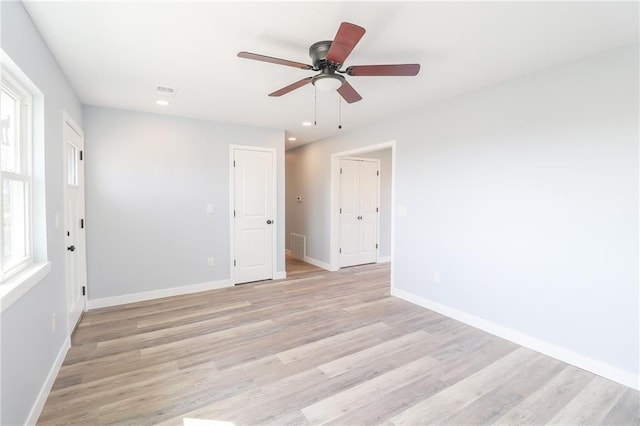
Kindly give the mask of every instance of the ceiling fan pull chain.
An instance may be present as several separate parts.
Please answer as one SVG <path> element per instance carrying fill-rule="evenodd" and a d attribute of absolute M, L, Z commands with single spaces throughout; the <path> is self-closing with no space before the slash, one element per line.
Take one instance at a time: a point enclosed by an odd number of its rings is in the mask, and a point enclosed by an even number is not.
<path fill-rule="evenodd" d="M 314 126 L 317 125 L 317 89 L 314 84 Z"/>
<path fill-rule="evenodd" d="M 339 122 L 338 129 L 342 129 L 341 120 L 341 107 L 342 99 L 340 95 L 338 96 L 339 110 Z"/>

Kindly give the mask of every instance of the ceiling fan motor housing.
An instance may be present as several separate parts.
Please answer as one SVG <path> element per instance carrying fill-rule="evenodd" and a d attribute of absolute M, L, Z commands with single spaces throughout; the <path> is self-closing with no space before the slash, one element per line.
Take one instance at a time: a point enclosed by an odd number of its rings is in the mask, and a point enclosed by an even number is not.
<path fill-rule="evenodd" d="M 315 70 L 323 70 L 327 68 L 337 69 L 340 64 L 336 64 L 328 63 L 326 59 L 328 53 L 332 43 L 332 41 L 320 41 L 315 43 L 310 46 L 309 51 L 309 55 L 312 60 L 313 65 Z"/>

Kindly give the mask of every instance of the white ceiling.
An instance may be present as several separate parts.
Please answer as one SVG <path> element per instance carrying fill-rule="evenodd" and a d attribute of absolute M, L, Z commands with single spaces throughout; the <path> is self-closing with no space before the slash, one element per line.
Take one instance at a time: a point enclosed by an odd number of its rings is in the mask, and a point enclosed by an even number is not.
<path fill-rule="evenodd" d="M 185 2 L 68 1 L 62 2 L 26 2 L 25 6 L 84 104 L 151 112 L 287 130 L 287 136 L 296 136 L 299 144 L 318 140 L 338 132 L 338 94 L 318 92 L 317 126 L 302 127 L 302 121 L 314 121 L 314 87 L 309 85 L 276 99 L 266 95 L 314 72 L 238 58 L 237 53 L 242 50 L 310 64 L 307 48 L 316 41 L 332 39 L 341 21 L 349 21 L 368 30 L 347 61 L 346 65 L 401 63 L 421 63 L 422 69 L 418 77 L 348 77 L 349 81 L 364 98 L 358 103 L 341 105 L 343 129 L 352 128 L 474 89 L 623 45 L 638 43 L 638 3 L 469 2 Z M 155 105 L 156 86 L 167 86 L 177 89 L 175 101 L 167 108 Z"/>

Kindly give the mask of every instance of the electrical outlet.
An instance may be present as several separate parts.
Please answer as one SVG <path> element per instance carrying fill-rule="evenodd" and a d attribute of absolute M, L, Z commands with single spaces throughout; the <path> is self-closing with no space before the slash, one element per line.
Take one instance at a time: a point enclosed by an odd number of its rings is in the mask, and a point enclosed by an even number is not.
<path fill-rule="evenodd" d="M 214 257 L 208 257 L 207 262 L 207 263 L 209 267 L 213 267 L 214 265 Z"/>
<path fill-rule="evenodd" d="M 52 333 L 55 333 L 56 329 L 56 313 L 53 313 L 52 316 Z"/>
<path fill-rule="evenodd" d="M 206 207 L 206 212 L 209 216 L 210 215 L 214 213 L 214 208 L 213 204 L 207 204 Z"/>
<path fill-rule="evenodd" d="M 440 283 L 441 279 L 440 274 L 439 272 L 434 272 L 433 275 L 433 282 L 437 284 Z"/>

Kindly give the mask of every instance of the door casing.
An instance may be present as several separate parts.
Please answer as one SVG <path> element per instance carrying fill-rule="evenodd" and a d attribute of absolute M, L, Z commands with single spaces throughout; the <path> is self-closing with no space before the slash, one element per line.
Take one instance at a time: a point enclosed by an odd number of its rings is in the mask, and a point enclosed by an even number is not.
<path fill-rule="evenodd" d="M 64 213 L 63 219 L 65 264 L 65 282 L 67 306 L 67 314 L 68 330 L 71 335 L 84 311 L 86 311 L 88 287 L 86 261 L 86 225 L 85 214 L 86 208 L 85 204 L 84 159 L 78 159 L 76 175 L 78 182 L 79 210 L 74 220 L 70 222 L 70 217 L 73 213 L 68 210 L 68 200 L 71 193 L 68 184 L 68 160 L 67 155 L 68 141 L 73 132 L 79 138 L 80 146 L 75 146 L 79 151 L 77 155 L 84 155 L 84 134 L 82 130 L 65 111 L 63 115 L 63 157 Z M 76 299 L 80 305 L 74 309 L 74 303 L 72 299 L 76 293 L 78 292 Z M 67 247 L 72 244 L 75 248 L 72 254 Z M 70 256 L 74 256 L 75 262 L 70 262 Z M 69 267 L 75 267 L 75 271 L 71 271 Z M 72 278 L 75 273 L 75 282 Z M 68 234 L 73 232 L 73 236 Z M 83 286 L 85 291 L 81 291 Z M 82 219 L 82 227 L 80 221 Z"/>

